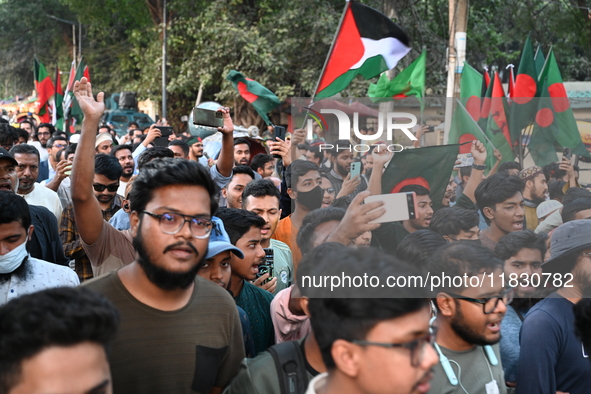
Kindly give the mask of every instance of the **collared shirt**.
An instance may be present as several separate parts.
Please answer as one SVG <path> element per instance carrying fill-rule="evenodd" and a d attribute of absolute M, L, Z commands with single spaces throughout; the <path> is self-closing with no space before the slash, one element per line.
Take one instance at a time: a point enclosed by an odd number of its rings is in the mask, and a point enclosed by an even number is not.
<path fill-rule="evenodd" d="M 60 226 L 60 236 L 63 246 L 65 255 L 71 259 L 75 259 L 75 270 L 81 282 L 93 278 L 93 273 L 90 261 L 83 248 L 81 239 L 76 226 L 72 203 L 64 209 L 61 219 Z M 102 212 L 104 220 L 110 220 L 121 207 L 122 203 L 122 196 L 116 195 L 111 204 L 110 208 Z"/>

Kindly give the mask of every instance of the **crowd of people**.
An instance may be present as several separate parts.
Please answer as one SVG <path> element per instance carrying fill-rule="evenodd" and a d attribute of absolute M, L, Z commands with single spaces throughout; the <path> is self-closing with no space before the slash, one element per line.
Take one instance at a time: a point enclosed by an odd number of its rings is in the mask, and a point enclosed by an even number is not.
<path fill-rule="evenodd" d="M 253 140 L 235 137 L 229 108 L 220 108 L 224 121 L 218 132 L 219 152 L 204 158 L 209 139 L 174 134 L 164 146 L 154 141 L 162 135 L 155 125 L 141 131 L 132 123 L 126 136 L 116 138 L 100 120 L 105 108 L 101 92 L 95 97 L 85 77 L 73 89 L 85 117 L 79 134 L 66 135 L 49 124 L 24 121 L 17 127 L 0 123 L 0 361 L 0 393 L 226 393 L 230 394 L 437 393 L 590 393 L 591 293 L 591 192 L 579 184 L 578 168 L 565 159 L 549 166 L 523 168 L 514 161 L 486 169 L 487 151 L 479 141 L 471 142 L 472 164 L 460 168 L 450 179 L 442 201 L 431 201 L 436 192 L 423 184 L 407 184 L 399 192 L 414 193 L 416 215 L 408 220 L 379 224 L 374 222 L 386 212 L 383 201 L 364 202 L 368 196 L 382 194 L 382 176 L 393 154 L 379 145 L 362 154 L 346 149 L 350 141 L 335 141 L 331 150 L 321 149 L 322 134 L 307 142 L 304 130 L 294 130 L 291 140 L 269 139 L 266 153 L 251 155 Z M 476 277 L 482 279 L 480 286 L 444 282 L 432 292 L 426 287 L 391 287 L 386 298 L 368 287 L 366 297 L 352 297 L 345 287 L 327 298 L 307 292 L 302 277 L 340 277 L 344 272 L 372 277 Z M 353 162 L 360 162 L 361 173 L 351 177 Z"/>

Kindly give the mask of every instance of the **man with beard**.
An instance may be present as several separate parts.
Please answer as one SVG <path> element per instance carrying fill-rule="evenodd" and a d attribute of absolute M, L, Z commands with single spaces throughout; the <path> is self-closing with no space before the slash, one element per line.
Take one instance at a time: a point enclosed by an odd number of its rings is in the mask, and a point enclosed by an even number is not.
<path fill-rule="evenodd" d="M 524 201 L 525 227 L 534 231 L 538 225 L 538 219 L 536 209 L 539 204 L 547 199 L 548 195 L 548 186 L 542 167 L 534 166 L 525 169 L 520 172 L 519 176 L 524 183 L 523 195 Z"/>
<path fill-rule="evenodd" d="M 354 152 L 352 151 L 350 142 L 345 140 L 339 140 L 334 143 L 333 153 L 331 157 L 332 169 L 327 175 L 336 191 L 337 198 L 347 195 L 351 195 L 352 199 L 358 193 L 367 189 L 368 185 L 364 178 L 359 175 L 352 179 L 350 179 L 350 168 L 353 161 Z M 341 193 L 341 189 L 345 189 L 342 195 Z"/>
<path fill-rule="evenodd" d="M 517 177 L 501 172 L 487 178 L 480 183 L 476 189 L 475 194 L 476 203 L 489 227 L 480 232 L 479 237 L 483 245 L 491 250 L 495 249 L 497 243 L 501 237 L 511 232 L 523 230 L 524 212 L 524 204 L 522 195 L 523 185 L 522 181 Z"/>
<path fill-rule="evenodd" d="M 19 186 L 17 192 L 20 195 L 26 200 L 28 204 L 47 207 L 56 217 L 56 220 L 61 219 L 62 207 L 59 197 L 57 193 L 36 182 L 38 178 L 39 164 L 39 154 L 36 148 L 30 145 L 24 144 L 20 144 L 13 147 L 10 152 L 18 163 L 16 170 L 19 181 Z"/>
<path fill-rule="evenodd" d="M 265 252 L 261 246 L 262 235 L 261 230 L 265 223 L 264 219 L 254 213 L 240 209 L 220 208 L 217 215 L 223 222 L 232 244 L 242 251 L 243 259 L 233 253 L 230 260 L 231 274 L 229 289 L 236 300 L 236 304 L 246 312 L 250 321 L 255 349 L 255 354 L 262 352 L 275 343 L 273 325 L 270 314 L 270 304 L 274 297 L 271 293 L 256 286 L 250 282 L 256 279 L 259 271 L 259 267 L 265 257 Z"/>
<path fill-rule="evenodd" d="M 504 262 L 483 246 L 462 242 L 454 242 L 443 246 L 435 255 L 429 266 L 429 271 L 434 275 L 444 275 L 454 278 L 467 276 L 467 280 L 457 287 L 450 281 L 443 280 L 434 301 L 437 311 L 435 325 L 438 329 L 435 347 L 441 360 L 434 368 L 434 377 L 430 393 L 507 393 L 498 344 L 501 338 L 500 327 L 508 305 L 512 299 L 512 290 L 505 289 L 500 278 Z M 470 286 L 477 282 L 474 278 L 481 282 L 481 286 Z"/>
<path fill-rule="evenodd" d="M 40 154 L 40 161 L 44 161 L 48 160 L 48 156 L 47 145 L 48 141 L 52 136 L 55 131 L 55 127 L 49 123 L 41 123 L 37 128 L 36 133 L 33 134 L 33 141 L 30 143 L 37 148 Z"/>
<path fill-rule="evenodd" d="M 273 279 L 269 282 L 269 287 L 275 285 L 274 289 L 267 289 L 275 294 L 291 285 L 293 278 L 293 260 L 290 248 L 283 242 L 272 238 L 277 228 L 281 216 L 280 201 L 280 195 L 279 191 L 272 181 L 265 179 L 251 182 L 247 185 L 242 194 L 242 205 L 243 209 L 253 212 L 261 217 L 265 220 L 265 224 L 261 230 L 262 237 L 261 246 L 273 250 Z M 269 274 L 265 274 L 265 280 Z"/>
<path fill-rule="evenodd" d="M 21 197 L 9 191 L 0 191 L 0 242 L 0 305 L 1 305 L 20 295 L 31 293 L 48 288 L 64 286 L 76 286 L 80 283 L 74 272 L 69 268 L 50 263 L 30 256 L 27 250 L 27 244 L 31 239 L 35 228 L 31 223 L 31 216 L 26 201 Z"/>
<path fill-rule="evenodd" d="M 513 286 L 515 290 L 515 299 L 511 305 L 507 306 L 507 311 L 501 326 L 501 335 L 500 350 L 507 387 L 515 387 L 517 376 L 520 347 L 519 336 L 523 320 L 526 315 L 536 301 L 532 299 L 542 276 L 542 264 L 546 251 L 546 234 L 536 234 L 530 230 L 509 233 L 502 237 L 496 247 L 495 254 L 505 261 L 504 268 L 504 274 L 508 281 L 514 280 L 510 284 L 519 286 Z M 536 297 L 542 297 L 538 293 Z"/>
<path fill-rule="evenodd" d="M 129 145 L 121 145 L 114 147 L 109 154 L 117 158 L 123 170 L 123 171 L 119 180 L 119 187 L 116 193 L 121 196 L 125 196 L 125 191 L 127 184 L 134 173 L 135 167 L 135 163 L 134 159 L 132 155 L 134 149 Z"/>
<path fill-rule="evenodd" d="M 132 259 L 123 268 L 86 283 L 89 288 L 107 296 L 120 311 L 121 325 L 109 357 L 113 378 L 113 391 L 133 393 L 177 393 L 193 391 L 201 393 L 220 393 L 236 373 L 244 354 L 239 319 L 234 302 L 228 293 L 218 286 L 196 275 L 199 265 L 206 256 L 209 235 L 212 229 L 211 217 L 216 212 L 215 185 L 205 168 L 194 162 L 164 158 L 146 164 L 135 181 L 130 196 L 130 236 L 133 240 Z M 100 92 L 95 102 L 88 79 L 84 78 L 74 84 L 74 92 L 84 114 L 81 136 L 72 176 L 74 209 L 76 217 L 86 221 L 102 222 L 97 200 L 88 192 L 92 184 L 92 166 L 87 157 L 92 155 L 94 134 L 104 110 L 104 95 Z M 85 245 L 90 256 L 90 249 L 98 249 L 110 254 L 113 247 L 121 249 L 130 244 L 129 239 L 106 223 L 100 226 L 80 227 L 82 239 L 94 238 L 91 245 Z M 224 114 L 226 128 L 229 115 L 227 110 Z"/>
<path fill-rule="evenodd" d="M 442 207 L 449 207 L 451 202 L 455 202 L 456 199 L 455 192 L 457 185 L 455 182 L 455 179 L 452 175 L 447 185 L 445 193 L 442 199 L 441 206 Z"/>
<path fill-rule="evenodd" d="M 234 158 L 235 166 L 249 166 L 251 157 L 250 144 L 247 138 L 236 138 L 234 141 Z"/>
<path fill-rule="evenodd" d="M 188 144 L 190 148 L 189 155 L 189 159 L 195 161 L 199 162 L 201 157 L 203 157 L 204 147 L 203 140 L 199 137 L 193 137 L 186 143 Z"/>
<path fill-rule="evenodd" d="M 591 364 L 580 340 L 575 333 L 573 305 L 582 299 L 584 290 L 591 285 L 591 243 L 589 236 L 591 229 L 591 220 L 575 220 L 559 226 L 552 235 L 550 248 L 551 258 L 542 265 L 544 274 L 550 273 L 554 281 L 552 285 L 560 289 L 536 304 L 526 316 L 521 329 L 520 339 L 521 349 L 519 357 L 517 380 L 517 393 L 546 393 L 567 392 L 571 394 L 591 393 Z"/>
<path fill-rule="evenodd" d="M 242 194 L 246 186 L 255 179 L 255 173 L 250 167 L 242 165 L 232 168 L 232 174 L 228 182 L 221 190 L 220 206 L 225 206 L 231 208 L 242 209 Z"/>
<path fill-rule="evenodd" d="M 176 139 L 169 142 L 168 148 L 173 151 L 174 155 L 175 158 L 188 159 L 190 154 L 190 149 L 186 142 L 183 142 L 185 141 L 178 139 Z"/>

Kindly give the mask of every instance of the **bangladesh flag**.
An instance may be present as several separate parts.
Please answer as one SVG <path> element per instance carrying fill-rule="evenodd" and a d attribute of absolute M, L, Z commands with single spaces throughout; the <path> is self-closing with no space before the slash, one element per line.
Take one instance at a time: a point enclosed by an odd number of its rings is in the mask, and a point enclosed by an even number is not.
<path fill-rule="evenodd" d="M 396 99 L 406 98 L 412 96 L 417 96 L 423 107 L 423 101 L 425 86 L 426 62 L 426 51 L 423 51 L 421 55 L 411 64 L 390 81 L 385 72 L 381 75 L 378 84 L 370 84 L 368 92 L 368 97 L 392 97 Z"/>
<path fill-rule="evenodd" d="M 495 72 L 493 79 L 491 83 L 492 87 L 492 91 L 490 101 L 490 110 L 488 120 L 486 124 L 485 134 L 492 143 L 501 153 L 503 157 L 502 162 L 510 161 L 514 161 L 514 155 L 512 149 L 511 140 L 506 113 L 506 98 L 498 73 Z"/>
<path fill-rule="evenodd" d="M 478 122 L 479 125 L 482 130 L 486 130 L 488 119 L 490 114 L 491 106 L 491 100 L 492 94 L 493 84 L 489 82 L 486 82 L 488 74 L 486 70 L 484 81 L 486 84 L 487 88 L 484 95 L 482 97 L 479 117 Z"/>
<path fill-rule="evenodd" d="M 42 123 L 48 123 L 51 121 L 48 107 L 48 103 L 54 92 L 54 87 L 45 67 L 43 64 L 35 59 L 34 62 L 35 84 L 35 88 L 37 92 L 37 100 L 39 104 L 38 110 L 38 114 Z"/>
<path fill-rule="evenodd" d="M 430 197 L 433 202 L 433 206 L 434 210 L 438 209 L 440 205 L 452 172 L 459 150 L 459 145 L 441 145 L 422 148 L 405 150 L 401 152 L 396 153 L 384 172 L 382 180 L 382 190 L 383 194 L 396 193 L 403 187 L 412 184 L 424 186 L 430 190 Z"/>
<path fill-rule="evenodd" d="M 540 45 L 538 45 L 534 57 L 534 61 L 536 68 L 536 75 L 539 77 L 543 69 L 545 62 L 545 58 L 542 49 Z"/>
<path fill-rule="evenodd" d="M 530 38 L 528 36 L 523 48 L 515 81 L 514 91 L 509 116 L 510 121 L 509 128 L 511 131 L 511 140 L 517 142 L 524 128 L 528 126 L 532 122 L 538 105 L 532 99 L 538 96 L 537 91 L 537 75 L 533 49 Z"/>
<path fill-rule="evenodd" d="M 563 82 L 552 48 L 547 57 L 545 65 L 540 77 L 543 82 L 547 85 L 549 95 L 551 99 L 554 112 L 554 124 L 557 128 L 556 139 L 557 144 L 563 147 L 572 148 L 574 154 L 587 157 L 591 157 L 589 153 L 582 142 L 578 129 Z"/>
<path fill-rule="evenodd" d="M 554 122 L 555 118 L 552 103 L 548 89 L 547 83 L 543 83 L 541 91 L 541 96 L 539 99 L 537 112 L 535 116 L 533 133 L 530 141 L 527 146 L 536 165 L 543 166 L 558 161 L 556 150 L 554 145 L 558 132 Z"/>
<path fill-rule="evenodd" d="M 252 104 L 256 111 L 266 123 L 267 125 L 271 124 L 267 114 L 280 104 L 278 97 L 272 92 L 259 83 L 251 79 L 244 77 L 242 73 L 232 70 L 227 74 L 226 80 L 231 81 L 234 88 L 245 100 Z"/>
<path fill-rule="evenodd" d="M 59 67 L 56 67 L 56 71 L 55 86 L 52 116 L 52 124 L 58 129 L 63 129 L 63 119 L 64 115 L 63 110 L 63 99 L 64 93 L 61 84 L 61 78 L 59 70 Z"/>
<path fill-rule="evenodd" d="M 480 118 L 481 98 L 481 89 L 483 82 L 483 76 L 476 70 L 467 63 L 464 64 L 460 81 L 460 101 L 472 118 L 476 121 Z"/>
<path fill-rule="evenodd" d="M 409 39 L 406 33 L 396 24 L 383 14 L 367 6 L 351 1 L 346 4 L 344 15 L 337 33 L 315 93 L 315 97 L 322 98 L 333 96 L 346 88 L 356 75 L 361 75 L 366 79 L 372 78 L 387 70 L 394 68 L 397 64 L 410 50 Z"/>

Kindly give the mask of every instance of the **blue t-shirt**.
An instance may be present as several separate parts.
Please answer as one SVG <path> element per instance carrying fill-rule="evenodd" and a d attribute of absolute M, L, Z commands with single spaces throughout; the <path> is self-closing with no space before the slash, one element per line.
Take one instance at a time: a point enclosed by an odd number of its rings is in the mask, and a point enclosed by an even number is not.
<path fill-rule="evenodd" d="M 517 379 L 517 394 L 554 394 L 558 391 L 574 394 L 591 394 L 591 364 L 583 350 L 582 342 L 575 336 L 573 303 L 554 292 L 547 298 L 536 304 L 527 315 L 523 323 L 520 336 L 521 346 Z"/>

